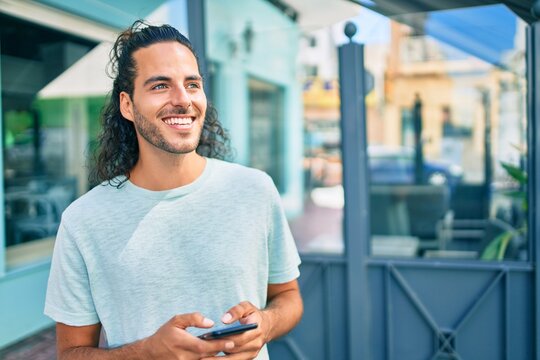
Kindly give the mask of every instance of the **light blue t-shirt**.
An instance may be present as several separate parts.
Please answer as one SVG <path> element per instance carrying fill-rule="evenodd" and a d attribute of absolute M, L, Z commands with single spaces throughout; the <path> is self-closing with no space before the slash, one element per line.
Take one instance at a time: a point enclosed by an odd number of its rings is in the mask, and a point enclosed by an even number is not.
<path fill-rule="evenodd" d="M 49 280 L 44 314 L 59 322 L 74 326 L 102 323 L 110 347 L 117 347 L 151 335 L 174 315 L 198 311 L 218 324 L 224 312 L 241 301 L 249 301 L 259 308 L 265 308 L 268 284 L 288 282 L 298 277 L 300 260 L 281 205 L 279 195 L 270 177 L 262 172 L 239 165 L 208 158 L 205 168 L 199 179 L 188 185 L 167 191 L 152 191 L 141 188 L 128 181 L 118 189 L 109 185 L 99 185 L 77 200 L 64 212 L 56 241 Z M 267 351 L 263 348 L 258 359 L 267 359 Z"/>

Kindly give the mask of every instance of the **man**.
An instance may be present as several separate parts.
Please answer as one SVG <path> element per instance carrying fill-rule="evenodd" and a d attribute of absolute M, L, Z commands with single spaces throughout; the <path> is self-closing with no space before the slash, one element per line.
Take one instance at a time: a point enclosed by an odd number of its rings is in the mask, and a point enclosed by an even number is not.
<path fill-rule="evenodd" d="M 226 151 L 226 136 L 206 100 L 197 60 L 189 41 L 175 29 L 167 25 L 156 27 L 137 22 L 118 37 L 112 52 L 112 68 L 116 75 L 110 101 L 103 114 L 103 129 L 94 177 L 102 183 L 74 202 L 64 213 L 57 237 L 44 312 L 57 322 L 57 346 L 59 359 L 190 359 L 211 358 L 226 354 L 223 359 L 268 359 L 265 343 L 292 330 L 301 317 L 302 303 L 297 283 L 299 258 L 279 201 L 279 196 L 270 178 L 260 171 L 218 160 Z M 229 324 L 236 321 L 259 324 L 257 329 L 218 340 L 202 340 L 193 335 L 220 323 Z M 107 337 L 108 349 L 97 348 L 102 328 Z"/>

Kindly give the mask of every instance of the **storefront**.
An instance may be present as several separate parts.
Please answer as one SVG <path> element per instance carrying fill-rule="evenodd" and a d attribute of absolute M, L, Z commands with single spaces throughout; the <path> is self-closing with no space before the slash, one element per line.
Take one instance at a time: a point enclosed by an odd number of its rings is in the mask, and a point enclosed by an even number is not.
<path fill-rule="evenodd" d="M 1 66 L 2 91 L 1 113 L 4 175 L 2 195 L 5 217 L 0 223 L 0 338 L 0 348 L 53 324 L 42 313 L 47 279 L 55 235 L 62 211 L 75 199 L 94 186 L 88 183 L 88 163 L 99 128 L 99 116 L 113 83 L 106 73 L 110 48 L 118 32 L 140 17 L 154 24 L 169 23 L 191 38 L 195 48 L 202 56 L 200 61 L 208 97 L 216 103 L 221 120 L 230 132 L 235 154 L 234 161 L 262 169 L 272 175 L 286 202 L 289 214 L 300 213 L 302 204 L 302 169 L 296 165 L 301 159 L 301 86 L 296 80 L 294 59 L 298 50 L 298 32 L 296 23 L 275 5 L 263 0 L 238 2 L 234 4 L 215 1 L 160 0 L 111 2 L 107 1 L 77 2 L 54 0 L 24 2 L 1 0 L 0 4 Z M 269 54 L 263 41 L 272 27 L 281 28 L 279 43 L 285 46 Z"/>
<path fill-rule="evenodd" d="M 99 128 L 99 114 L 113 83 L 105 73 L 110 47 L 118 32 L 140 17 L 147 17 L 157 22 L 171 22 L 187 33 L 187 6 L 185 1 L 133 1 L 112 5 L 105 1 L 87 2 L 55 1 L 23 2 L 6 0 L 0 2 L 0 56 L 2 145 L 3 184 L 2 201 L 5 216 L 0 223 L 0 348 L 53 324 L 42 314 L 46 286 L 55 234 L 63 210 L 76 198 L 89 190 L 87 156 L 91 150 Z M 173 20 L 167 17 L 175 13 Z"/>

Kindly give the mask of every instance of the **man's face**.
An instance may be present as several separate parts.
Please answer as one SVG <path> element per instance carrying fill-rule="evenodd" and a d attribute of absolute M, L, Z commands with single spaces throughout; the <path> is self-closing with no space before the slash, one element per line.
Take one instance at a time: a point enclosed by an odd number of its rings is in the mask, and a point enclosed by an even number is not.
<path fill-rule="evenodd" d="M 186 47 L 177 42 L 162 42 L 138 50 L 133 53 L 136 66 L 136 76 L 134 82 L 134 90 L 132 99 L 123 91 L 120 96 L 122 115 L 127 119 L 133 121 L 137 134 L 140 152 L 151 151 L 163 151 L 175 154 L 184 154 L 192 152 L 197 148 L 203 127 L 207 104 L 202 79 L 199 73 L 196 59 L 192 52 Z"/>

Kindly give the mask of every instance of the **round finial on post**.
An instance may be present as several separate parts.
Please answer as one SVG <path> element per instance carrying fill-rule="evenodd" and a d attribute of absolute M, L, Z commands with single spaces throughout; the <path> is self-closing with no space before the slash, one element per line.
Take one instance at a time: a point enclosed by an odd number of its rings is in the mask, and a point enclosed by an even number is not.
<path fill-rule="evenodd" d="M 345 35 L 348 37 L 350 42 L 352 42 L 352 37 L 356 34 L 357 30 L 357 29 L 356 25 L 352 22 L 347 22 L 345 26 L 344 31 Z"/>
<path fill-rule="evenodd" d="M 535 0 L 531 8 L 531 13 L 536 20 L 540 19 L 540 2 L 539 0 Z"/>

